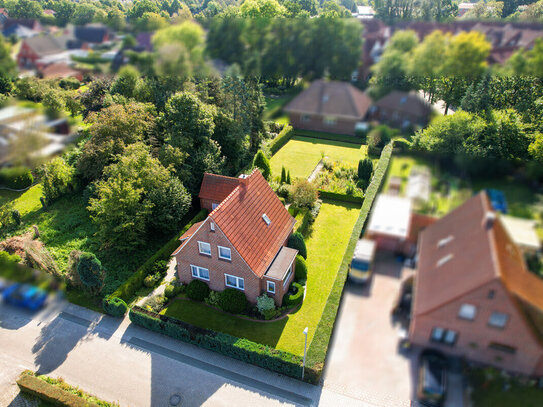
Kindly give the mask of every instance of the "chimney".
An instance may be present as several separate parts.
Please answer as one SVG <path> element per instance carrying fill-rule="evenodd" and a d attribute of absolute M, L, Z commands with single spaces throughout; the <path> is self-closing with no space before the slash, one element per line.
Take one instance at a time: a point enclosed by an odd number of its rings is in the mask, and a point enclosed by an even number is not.
<path fill-rule="evenodd" d="M 247 187 L 249 183 L 249 175 L 245 174 L 241 174 L 239 177 L 239 181 L 241 186 Z"/>
<path fill-rule="evenodd" d="M 484 227 L 488 230 L 492 229 L 493 226 L 496 219 L 496 215 L 494 212 L 488 211 L 485 216 L 484 225 Z"/>

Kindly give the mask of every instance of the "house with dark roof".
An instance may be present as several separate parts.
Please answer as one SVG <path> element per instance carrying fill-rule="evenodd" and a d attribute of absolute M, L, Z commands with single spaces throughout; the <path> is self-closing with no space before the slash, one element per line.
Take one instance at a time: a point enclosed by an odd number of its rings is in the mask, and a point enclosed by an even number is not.
<path fill-rule="evenodd" d="M 205 220 L 195 224 L 180 238 L 181 244 L 173 254 L 177 262 L 177 271 L 180 281 L 187 284 L 196 279 L 206 282 L 212 290 L 221 291 L 227 288 L 234 288 L 244 292 L 249 302 L 255 303 L 258 296 L 265 293 L 274 299 L 277 305 L 281 305 L 283 297 L 294 278 L 296 250 L 286 246 L 288 238 L 292 233 L 295 220 L 289 213 L 258 170 L 254 170 L 250 175 L 243 175 L 238 178 L 225 177 L 206 173 L 199 197 L 207 209 L 211 205 L 211 211 Z"/>
<path fill-rule="evenodd" d="M 24 68 L 36 68 L 38 60 L 44 57 L 64 52 L 64 50 L 59 42 L 55 37 L 48 35 L 41 36 L 37 36 L 25 39 L 23 42 L 17 55 L 17 62 L 19 67 Z"/>
<path fill-rule="evenodd" d="M 83 26 L 76 26 L 73 33 L 74 39 L 69 43 L 69 48 L 73 49 L 78 48 L 88 48 L 92 46 L 104 43 L 110 40 L 111 35 L 110 30 L 106 26 L 99 24 L 90 24 Z"/>
<path fill-rule="evenodd" d="M 291 124 L 294 128 L 324 132 L 354 135 L 357 127 L 362 125 L 372 101 L 368 95 L 346 82 L 317 80 L 288 103 L 284 109 L 289 116 Z"/>
<path fill-rule="evenodd" d="M 392 91 L 379 100 L 370 108 L 368 116 L 370 120 L 375 120 L 397 128 L 407 128 L 415 126 L 423 127 L 427 125 L 430 119 L 432 109 L 428 102 L 417 94 L 412 92 Z"/>
<path fill-rule="evenodd" d="M 527 270 L 522 253 L 493 209 L 486 193 L 481 192 L 447 215 L 424 229 L 419 235 L 418 262 L 414 286 L 414 298 L 409 336 L 412 343 L 441 350 L 447 353 L 521 374 L 539 376 L 543 375 L 543 280 Z"/>

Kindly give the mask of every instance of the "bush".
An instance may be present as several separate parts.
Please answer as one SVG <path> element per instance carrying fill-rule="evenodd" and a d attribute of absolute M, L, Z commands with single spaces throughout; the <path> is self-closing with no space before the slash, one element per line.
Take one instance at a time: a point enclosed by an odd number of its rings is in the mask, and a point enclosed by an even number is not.
<path fill-rule="evenodd" d="M 154 312 L 160 312 L 164 306 L 167 300 L 167 298 L 163 295 L 155 295 L 150 297 L 144 301 L 143 306 L 147 309 Z"/>
<path fill-rule="evenodd" d="M 127 311 L 128 307 L 126 303 L 121 299 L 117 297 L 109 298 L 107 297 L 103 299 L 103 308 L 106 313 L 112 316 L 117 317 L 123 317 Z"/>
<path fill-rule="evenodd" d="M 408 140 L 401 138 L 394 141 L 394 152 L 404 153 L 405 152 L 409 151 L 411 148 L 411 144 Z"/>
<path fill-rule="evenodd" d="M 20 212 L 17 210 L 13 210 L 11 214 L 12 214 L 12 218 L 16 225 L 20 225 L 22 220 Z"/>
<path fill-rule="evenodd" d="M 304 288 L 300 283 L 293 282 L 288 292 L 284 294 L 283 301 L 283 305 L 293 307 L 299 304 L 303 301 L 304 292 Z M 292 289 L 295 293 L 290 293 Z"/>
<path fill-rule="evenodd" d="M 296 256 L 295 269 L 295 278 L 297 282 L 305 282 L 307 278 L 307 265 L 305 260 L 302 256 L 298 255 Z"/>
<path fill-rule="evenodd" d="M 284 166 L 282 166 L 281 172 L 281 176 L 280 183 L 282 184 L 286 183 L 286 170 Z"/>
<path fill-rule="evenodd" d="M 205 299 L 205 303 L 211 306 L 215 307 L 220 308 L 220 298 L 221 292 L 213 291 L 211 289 L 209 296 Z"/>
<path fill-rule="evenodd" d="M 157 260 L 151 267 L 150 272 L 153 274 L 159 274 L 163 276 L 167 274 L 169 262 L 166 260 Z"/>
<path fill-rule="evenodd" d="M 373 164 L 372 160 L 368 157 L 359 160 L 357 173 L 358 179 L 362 184 L 364 189 L 366 188 L 371 178 L 373 171 Z"/>
<path fill-rule="evenodd" d="M 150 288 L 157 286 L 163 277 L 164 276 L 160 273 L 154 273 L 156 274 L 151 274 L 145 277 L 143 283 L 145 287 Z"/>
<path fill-rule="evenodd" d="M 367 138 L 368 150 L 368 154 L 372 155 L 376 155 L 380 154 L 382 146 L 382 139 L 380 131 L 376 128 L 375 128 L 368 134 Z"/>
<path fill-rule="evenodd" d="M 66 90 L 72 89 L 73 90 L 77 89 L 80 87 L 80 83 L 78 79 L 71 77 L 67 77 L 69 78 L 64 78 L 59 81 L 59 87 Z"/>
<path fill-rule="evenodd" d="M 13 189 L 23 189 L 27 188 L 31 186 L 33 182 L 33 177 L 29 169 L 25 167 L 14 167 L 10 168 L 6 168 L 0 169 L 0 185 Z"/>
<path fill-rule="evenodd" d="M 294 133 L 292 126 L 286 125 L 275 139 L 273 139 L 269 145 L 269 149 L 272 155 L 273 155 L 289 141 L 292 137 Z"/>
<path fill-rule="evenodd" d="M 294 232 L 289 238 L 287 244 L 288 247 L 298 250 L 300 256 L 301 256 L 305 259 L 307 259 L 307 250 L 303 236 L 300 232 Z"/>
<path fill-rule="evenodd" d="M 169 299 L 175 298 L 178 295 L 183 292 L 184 288 L 184 286 L 180 284 L 173 284 L 171 283 L 166 286 L 164 293 L 165 297 Z"/>
<path fill-rule="evenodd" d="M 276 193 L 280 198 L 284 198 L 287 201 L 289 201 L 290 195 L 290 186 L 287 184 L 282 184 L 277 188 Z"/>
<path fill-rule="evenodd" d="M 83 252 L 79 257 L 79 261 L 77 265 L 77 272 L 80 280 L 83 286 L 92 293 L 97 293 L 101 290 L 105 276 L 105 274 L 100 260 L 92 253 Z"/>
<path fill-rule="evenodd" d="M 267 294 L 263 293 L 261 296 L 257 297 L 257 308 L 260 313 L 265 317 L 266 317 L 266 313 L 268 313 L 271 311 L 275 311 L 275 303 L 274 299 L 268 296 Z"/>
<path fill-rule="evenodd" d="M 152 313 L 134 306 L 129 313 L 130 319 L 133 323 L 146 328 L 221 354 L 238 360 L 258 366 L 292 377 L 299 378 L 301 373 L 302 357 L 241 338 L 234 337 L 229 335 L 195 327 L 191 325 L 166 316 Z"/>
<path fill-rule="evenodd" d="M 271 166 L 269 160 L 265 155 L 262 150 L 259 150 L 254 157 L 253 166 L 261 170 L 262 174 L 263 175 L 265 179 L 269 180 L 271 175 Z"/>
<path fill-rule="evenodd" d="M 209 294 L 210 290 L 207 284 L 202 281 L 198 280 L 193 280 L 187 285 L 186 292 L 187 296 L 191 299 L 197 301 L 203 301 Z"/>
<path fill-rule="evenodd" d="M 295 207 L 300 208 L 306 208 L 310 209 L 314 206 L 315 202 L 318 198 L 318 192 L 315 186 L 311 183 L 305 179 L 298 179 L 290 189 L 290 195 L 292 203 Z"/>
<path fill-rule="evenodd" d="M 219 297 L 219 307 L 223 310 L 230 313 L 238 314 L 245 310 L 247 306 L 247 299 L 245 295 L 242 291 L 232 288 L 227 288 L 223 291 L 222 291 Z"/>

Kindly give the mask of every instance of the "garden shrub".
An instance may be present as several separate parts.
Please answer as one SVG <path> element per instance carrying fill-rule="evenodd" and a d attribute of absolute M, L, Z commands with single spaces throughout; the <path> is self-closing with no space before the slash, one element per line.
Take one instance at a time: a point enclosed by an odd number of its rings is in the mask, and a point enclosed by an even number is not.
<path fill-rule="evenodd" d="M 59 87 L 66 90 L 70 89 L 74 90 L 79 88 L 80 87 L 80 83 L 78 79 L 73 77 L 67 77 L 69 78 L 64 78 L 59 81 Z"/>
<path fill-rule="evenodd" d="M 191 299 L 197 301 L 202 301 L 210 294 L 210 290 L 207 284 L 202 281 L 198 280 L 193 280 L 187 285 L 186 292 L 187 296 Z"/>
<path fill-rule="evenodd" d="M 286 183 L 286 170 L 284 166 L 282 166 L 281 172 L 281 176 L 280 183 L 282 184 Z"/>
<path fill-rule="evenodd" d="M 275 302 L 273 298 L 268 296 L 265 292 L 261 296 L 257 297 L 257 308 L 260 313 L 265 317 L 265 313 L 271 311 L 271 310 L 275 311 Z"/>
<path fill-rule="evenodd" d="M 269 159 L 266 156 L 262 150 L 259 150 L 254 157 L 253 166 L 259 169 L 265 179 L 269 180 L 271 175 L 271 167 Z"/>
<path fill-rule="evenodd" d="M 290 186 L 287 184 L 282 184 L 277 188 L 276 193 L 280 198 L 284 198 L 287 202 L 289 201 L 290 193 Z"/>
<path fill-rule="evenodd" d="M 301 256 L 305 259 L 307 259 L 307 250 L 304 239 L 303 235 L 299 232 L 294 232 L 289 238 L 287 244 L 288 247 L 298 250 L 300 256 Z"/>
<path fill-rule="evenodd" d="M 161 311 L 165 304 L 167 300 L 167 298 L 163 295 L 154 295 L 145 300 L 143 304 L 143 307 L 149 310 L 157 313 Z"/>
<path fill-rule="evenodd" d="M 270 153 L 273 155 L 289 141 L 292 137 L 294 133 L 292 126 L 286 124 L 277 137 L 270 142 L 269 147 Z"/>
<path fill-rule="evenodd" d="M 166 275 L 166 274 L 168 270 L 168 265 L 170 263 L 166 260 L 158 260 L 151 266 L 150 271 L 150 273 L 155 274 L 159 274 L 162 276 Z"/>
<path fill-rule="evenodd" d="M 238 290 L 233 288 L 227 288 L 221 292 L 219 296 L 219 305 L 221 309 L 229 313 L 238 314 L 245 310 L 247 306 L 247 299 L 243 291 Z"/>
<path fill-rule="evenodd" d="M 15 189 L 23 189 L 27 188 L 31 186 L 33 182 L 33 177 L 29 169 L 25 167 L 12 167 L 10 168 L 4 168 L 0 169 L 0 185 L 8 188 Z"/>
<path fill-rule="evenodd" d="M 316 187 L 311 183 L 305 179 L 299 179 L 293 185 L 290 189 L 290 197 L 293 205 L 299 208 L 312 208 L 318 198 L 318 192 Z"/>
<path fill-rule="evenodd" d="M 373 171 L 373 164 L 372 160 L 368 157 L 365 158 L 360 160 L 359 159 L 357 174 L 359 182 L 361 182 L 363 189 L 368 185 L 372 175 Z"/>
<path fill-rule="evenodd" d="M 84 252 L 80 254 L 77 266 L 77 273 L 81 282 L 83 287 L 92 293 L 98 293 L 102 288 L 105 275 L 102 265 L 99 259 L 92 253 Z"/>
<path fill-rule="evenodd" d="M 143 283 L 145 287 L 149 288 L 156 287 L 160 282 L 163 277 L 163 275 L 159 272 L 157 272 L 157 273 L 146 276 Z"/>
<path fill-rule="evenodd" d="M 205 303 L 211 306 L 215 307 L 220 308 L 219 300 L 220 298 L 221 292 L 211 290 L 208 296 L 205 300 Z"/>
<path fill-rule="evenodd" d="M 143 310 L 139 307 L 133 307 L 129 312 L 130 320 L 135 324 L 146 328 L 195 345 L 241 361 L 265 368 L 291 377 L 299 378 L 301 374 L 302 357 L 241 338 L 196 327 L 173 318 Z"/>
<path fill-rule="evenodd" d="M 12 216 L 12 218 L 16 225 L 20 225 L 22 221 L 20 212 L 17 210 L 13 210 L 11 214 Z"/>
<path fill-rule="evenodd" d="M 411 144 L 408 140 L 401 138 L 394 141 L 394 152 L 403 153 L 409 151 L 411 148 Z"/>
<path fill-rule="evenodd" d="M 306 262 L 304 258 L 298 254 L 296 257 L 295 268 L 295 280 L 298 282 L 305 282 L 307 279 L 307 266 Z"/>
<path fill-rule="evenodd" d="M 180 284 L 171 283 L 166 286 L 164 293 L 165 297 L 169 299 L 175 298 L 178 295 L 183 292 L 184 288 L 185 287 L 181 284 Z"/>
<path fill-rule="evenodd" d="M 285 293 L 283 300 L 283 305 L 293 307 L 299 304 L 303 301 L 304 291 L 304 286 L 296 282 L 293 282 L 287 293 Z M 292 294 L 290 293 L 291 289 L 292 290 L 296 291 Z"/>
<path fill-rule="evenodd" d="M 112 316 L 117 317 L 123 317 L 127 311 L 128 307 L 126 303 L 121 299 L 117 297 L 111 298 L 107 297 L 103 299 L 103 308 L 106 313 Z"/>

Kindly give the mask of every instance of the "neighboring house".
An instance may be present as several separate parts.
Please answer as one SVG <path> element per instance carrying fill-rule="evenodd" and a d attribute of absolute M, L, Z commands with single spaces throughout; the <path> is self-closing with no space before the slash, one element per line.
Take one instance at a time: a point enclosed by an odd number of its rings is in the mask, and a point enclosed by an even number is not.
<path fill-rule="evenodd" d="M 417 94 L 398 91 L 393 91 L 388 94 L 376 102 L 369 110 L 369 116 L 370 120 L 375 120 L 397 128 L 408 128 L 414 126 L 418 126 L 423 127 L 427 125 L 430 119 L 432 110 L 430 104 Z"/>
<path fill-rule="evenodd" d="M 458 17 L 462 17 L 476 5 L 476 3 L 463 2 L 458 4 Z"/>
<path fill-rule="evenodd" d="M 363 45 L 362 49 L 361 62 L 358 69 L 358 74 L 356 80 L 365 81 L 369 79 L 371 72 L 371 67 L 379 61 L 391 35 L 391 29 L 385 23 L 378 19 L 370 19 L 362 21 L 363 27 Z"/>
<path fill-rule="evenodd" d="M 4 8 L 0 8 L 0 25 L 4 25 L 7 20 L 9 16 L 7 10 Z"/>
<path fill-rule="evenodd" d="M 372 102 L 368 95 L 349 84 L 345 82 L 334 81 L 316 80 L 305 90 L 288 103 L 284 110 L 290 116 L 290 122 L 294 128 L 317 131 L 354 135 L 357 127 L 363 124 L 367 112 Z"/>
<path fill-rule="evenodd" d="M 39 34 L 43 29 L 41 25 L 38 20 L 32 19 L 17 19 L 7 18 L 3 23 L 2 33 L 5 37 L 9 37 L 13 35 L 19 38 L 28 38 Z"/>
<path fill-rule="evenodd" d="M 100 44 L 110 41 L 111 37 L 111 33 L 107 27 L 100 24 L 89 24 L 85 26 L 75 26 L 73 33 L 74 39 L 70 41 L 68 47 L 71 49 L 87 49 Z"/>
<path fill-rule="evenodd" d="M 521 374 L 543 376 L 543 330 L 540 322 L 543 317 L 543 280 L 527 270 L 522 253 L 509 235 L 501 220 L 492 209 L 486 193 L 481 192 L 462 205 L 421 232 L 419 239 L 417 274 L 415 276 L 414 299 L 409 337 L 413 344 L 436 348 L 447 353 Z"/>
<path fill-rule="evenodd" d="M 83 80 L 83 76 L 82 72 L 71 67 L 67 63 L 63 62 L 56 62 L 47 65 L 37 71 L 41 78 L 48 79 L 53 79 L 73 77 L 81 81 Z"/>
<path fill-rule="evenodd" d="M 20 68 L 31 68 L 33 69 L 38 67 L 38 60 L 51 55 L 60 54 L 64 52 L 64 50 L 55 37 L 48 35 L 26 38 L 23 42 L 17 55 L 17 63 Z"/>
<path fill-rule="evenodd" d="M 195 279 L 205 281 L 213 291 L 221 291 L 230 287 L 243 291 L 250 302 L 255 303 L 258 296 L 265 293 L 274 298 L 277 305 L 281 305 L 283 297 L 294 278 L 296 250 L 286 247 L 287 241 L 293 230 L 295 220 L 289 213 L 258 170 L 254 170 L 250 175 L 242 175 L 239 179 L 209 174 L 205 174 L 200 195 L 203 205 L 207 209 L 222 198 L 218 206 L 213 209 L 205 220 L 194 225 L 180 238 L 182 245 L 173 253 L 177 261 L 177 271 L 181 282 L 186 284 Z"/>

